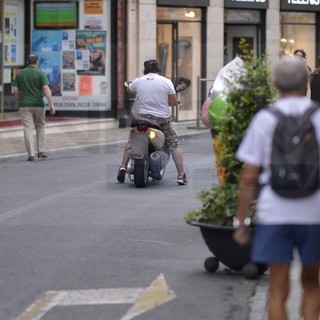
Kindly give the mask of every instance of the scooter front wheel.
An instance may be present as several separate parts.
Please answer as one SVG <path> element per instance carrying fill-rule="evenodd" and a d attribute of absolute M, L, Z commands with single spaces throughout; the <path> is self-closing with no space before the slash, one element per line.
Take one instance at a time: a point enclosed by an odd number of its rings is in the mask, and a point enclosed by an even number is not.
<path fill-rule="evenodd" d="M 146 157 L 142 159 L 135 159 L 134 164 L 134 182 L 136 187 L 141 188 L 146 187 L 148 183 L 149 175 L 149 161 L 148 157 Z"/>

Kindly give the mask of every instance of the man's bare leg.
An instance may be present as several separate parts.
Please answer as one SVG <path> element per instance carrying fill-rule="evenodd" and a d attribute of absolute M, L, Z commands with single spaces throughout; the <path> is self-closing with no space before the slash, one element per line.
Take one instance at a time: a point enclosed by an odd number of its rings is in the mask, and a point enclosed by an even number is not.
<path fill-rule="evenodd" d="M 180 148 L 174 148 L 176 149 L 172 150 L 172 157 L 174 161 L 178 174 L 179 175 L 183 176 L 185 174 L 183 161 L 183 157 L 182 152 Z"/>
<path fill-rule="evenodd" d="M 320 264 L 316 264 L 316 265 L 308 267 L 303 266 L 301 274 L 301 281 L 303 289 L 302 307 L 303 320 L 318 320 L 320 313 L 320 298 L 319 275 L 319 270 Z"/>
<path fill-rule="evenodd" d="M 270 270 L 269 289 L 269 299 L 268 308 L 269 320 L 287 320 L 286 303 L 288 297 L 289 291 L 289 272 L 290 264 L 273 264 L 269 266 Z"/>

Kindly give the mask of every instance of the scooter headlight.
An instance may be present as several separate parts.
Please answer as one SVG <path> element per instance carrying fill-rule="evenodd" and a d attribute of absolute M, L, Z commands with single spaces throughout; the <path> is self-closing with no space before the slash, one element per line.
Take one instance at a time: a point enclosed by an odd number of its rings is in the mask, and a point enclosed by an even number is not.
<path fill-rule="evenodd" d="M 150 130 L 149 133 L 149 137 L 151 140 L 155 138 L 156 138 L 156 132 L 152 130 Z"/>

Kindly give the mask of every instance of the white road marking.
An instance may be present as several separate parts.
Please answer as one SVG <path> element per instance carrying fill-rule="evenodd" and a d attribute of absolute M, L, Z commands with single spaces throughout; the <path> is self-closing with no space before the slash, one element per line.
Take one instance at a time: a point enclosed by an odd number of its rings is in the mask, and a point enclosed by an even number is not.
<path fill-rule="evenodd" d="M 146 288 L 123 288 L 88 290 L 66 291 L 48 291 L 45 293 L 22 313 L 16 320 L 39 320 L 50 310 L 56 306 L 67 306 L 90 305 L 121 304 L 134 304 L 120 320 L 130 320 L 139 315 L 176 298 L 175 293 L 169 288 L 162 273 Z"/>
<path fill-rule="evenodd" d="M 129 320 L 143 313 L 153 309 L 158 306 L 165 303 L 170 301 L 176 298 L 175 293 L 169 288 L 163 275 L 164 274 L 160 274 L 144 291 L 140 296 L 135 303 L 129 310 L 125 316 L 119 320 Z"/>

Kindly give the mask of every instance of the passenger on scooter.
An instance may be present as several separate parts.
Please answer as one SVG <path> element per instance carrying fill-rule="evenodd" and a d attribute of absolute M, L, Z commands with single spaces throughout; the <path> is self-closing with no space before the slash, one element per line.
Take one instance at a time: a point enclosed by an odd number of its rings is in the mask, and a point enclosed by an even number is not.
<path fill-rule="evenodd" d="M 144 75 L 135 79 L 128 87 L 128 92 L 131 93 L 136 94 L 139 104 L 139 118 L 151 120 L 159 125 L 165 134 L 165 145 L 170 150 L 178 173 L 177 182 L 180 185 L 187 185 L 186 175 L 184 170 L 183 157 L 179 144 L 178 138 L 171 121 L 171 115 L 169 107 L 173 107 L 177 105 L 177 98 L 175 89 L 173 83 L 167 78 L 161 75 L 160 74 L 161 70 L 157 61 L 153 59 L 144 62 Z M 124 182 L 129 158 L 128 150 L 130 149 L 130 142 L 128 141 L 125 147 L 121 165 L 118 172 L 117 180 L 122 183 Z"/>

